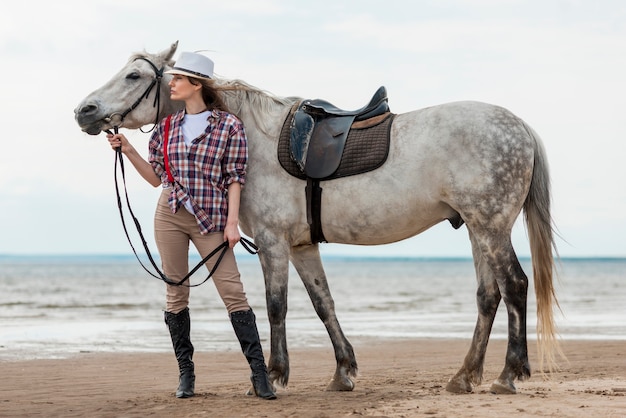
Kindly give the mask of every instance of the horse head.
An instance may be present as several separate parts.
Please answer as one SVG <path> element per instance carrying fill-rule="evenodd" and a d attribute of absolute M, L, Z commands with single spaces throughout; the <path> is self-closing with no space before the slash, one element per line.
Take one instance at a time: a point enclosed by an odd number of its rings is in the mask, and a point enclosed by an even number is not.
<path fill-rule="evenodd" d="M 101 87 L 90 94 L 74 109 L 75 119 L 82 130 L 91 135 L 96 135 L 103 131 L 122 126 L 129 129 L 137 129 L 147 124 L 156 122 L 164 115 L 172 112 L 172 104 L 169 98 L 169 90 L 168 83 L 171 76 L 164 74 L 165 70 L 173 65 L 173 57 L 178 45 L 177 41 L 168 48 L 157 54 L 151 54 L 144 52 L 131 55 L 126 65 L 106 83 Z M 162 104 L 160 97 L 164 99 Z"/>

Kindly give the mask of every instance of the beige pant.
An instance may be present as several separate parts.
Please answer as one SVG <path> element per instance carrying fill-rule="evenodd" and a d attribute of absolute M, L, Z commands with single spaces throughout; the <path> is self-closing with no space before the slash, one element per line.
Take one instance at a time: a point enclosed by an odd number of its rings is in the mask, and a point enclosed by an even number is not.
<path fill-rule="evenodd" d="M 186 276 L 189 270 L 188 260 L 189 240 L 193 243 L 202 258 L 208 255 L 224 241 L 223 232 L 216 232 L 205 235 L 201 235 L 194 216 L 182 207 L 174 215 L 168 206 L 169 189 L 164 189 L 161 195 L 156 209 L 154 225 L 155 231 L 155 238 L 162 262 L 162 269 L 166 276 L 174 281 L 179 281 Z M 212 278 L 218 292 L 229 313 L 250 309 L 240 276 L 233 251 L 229 248 L 222 259 Z M 166 311 L 177 314 L 189 305 L 190 288 L 184 285 L 180 286 L 167 285 L 166 300 Z M 212 269 L 219 256 L 219 252 L 206 263 L 207 269 Z"/>

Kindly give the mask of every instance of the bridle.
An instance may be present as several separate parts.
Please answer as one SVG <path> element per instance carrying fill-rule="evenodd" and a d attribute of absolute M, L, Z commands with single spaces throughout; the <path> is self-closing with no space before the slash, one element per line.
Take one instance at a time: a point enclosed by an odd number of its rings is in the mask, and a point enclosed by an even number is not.
<path fill-rule="evenodd" d="M 209 280 L 216 270 L 229 247 L 229 243 L 226 240 L 200 261 L 185 277 L 178 281 L 170 279 L 159 269 L 150 251 L 139 222 L 131 207 L 128 195 L 123 158 L 121 147 L 117 147 L 115 155 L 114 176 L 117 202 L 121 220 L 126 237 L 136 258 L 145 271 L 152 276 L 163 281 L 169 285 L 193 287 L 199 286 Z M 148 62 L 155 72 L 155 77 L 142 95 L 127 109 L 121 113 L 113 113 L 107 118 L 110 123 L 114 116 L 120 116 L 120 124 L 113 125 L 114 133 L 117 134 L 124 118 L 138 106 L 143 100 L 148 98 L 151 91 L 156 86 L 157 88 L 153 105 L 156 109 L 156 113 L 154 125 L 149 131 L 140 130 L 146 134 L 158 127 L 160 107 L 160 90 L 164 67 L 158 68 L 148 58 L 141 57 L 137 58 Z M 118 161 L 123 182 L 126 205 L 135 225 L 137 231 L 152 267 L 156 270 L 156 274 L 150 271 L 141 260 L 131 240 L 126 224 L 123 212 L 123 207 L 118 182 Z M 205 280 L 197 284 L 184 284 L 190 277 L 219 251 L 219 256 Z M 251 254 L 258 254 L 258 247 L 248 239 L 241 237 L 240 241 L 243 247 Z M 104 130 L 111 135 L 110 130 Z"/>

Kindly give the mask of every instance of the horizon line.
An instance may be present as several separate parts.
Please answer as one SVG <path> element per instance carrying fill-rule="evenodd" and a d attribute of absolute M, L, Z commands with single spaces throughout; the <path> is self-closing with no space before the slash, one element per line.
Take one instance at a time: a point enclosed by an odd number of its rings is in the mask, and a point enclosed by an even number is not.
<path fill-rule="evenodd" d="M 474 258 L 470 255 L 371 255 L 339 254 L 321 254 L 321 259 L 374 260 L 416 260 L 421 261 L 436 260 L 471 260 Z M 0 261 L 10 259 L 26 259 L 45 258 L 49 259 L 88 258 L 98 258 L 137 259 L 134 253 L 102 253 L 0 253 Z M 626 260 L 626 255 L 571 255 L 567 256 L 555 256 L 555 261 L 564 260 Z M 258 257 L 257 255 L 244 253 L 239 253 L 235 257 L 249 259 Z M 518 256 L 518 260 L 530 260 L 531 256 L 528 255 Z M 201 259 L 200 255 L 194 254 L 190 254 L 189 259 Z M 138 256 L 142 259 L 147 258 L 147 254 L 139 252 Z M 153 257 L 159 259 L 158 254 Z"/>

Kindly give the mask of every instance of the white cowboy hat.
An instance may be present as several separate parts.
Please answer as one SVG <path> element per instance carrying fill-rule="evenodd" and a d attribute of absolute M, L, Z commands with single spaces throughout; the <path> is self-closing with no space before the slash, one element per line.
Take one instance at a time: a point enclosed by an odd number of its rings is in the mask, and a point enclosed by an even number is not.
<path fill-rule="evenodd" d="M 167 74 L 178 74 L 196 78 L 209 79 L 213 77 L 214 62 L 209 58 L 199 53 L 187 52 L 182 52 L 171 70 L 166 71 Z"/>

